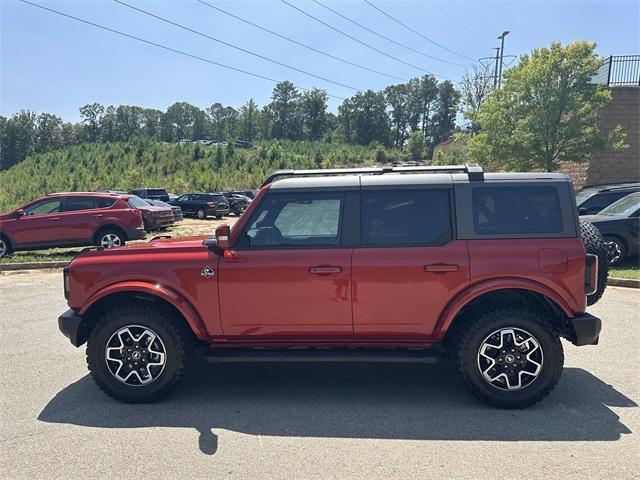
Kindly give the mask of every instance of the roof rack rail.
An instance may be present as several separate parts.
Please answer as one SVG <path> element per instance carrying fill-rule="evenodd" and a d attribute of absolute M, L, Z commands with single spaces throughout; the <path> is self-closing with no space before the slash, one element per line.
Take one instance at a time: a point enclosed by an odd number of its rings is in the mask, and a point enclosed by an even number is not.
<path fill-rule="evenodd" d="M 352 175 L 369 174 L 380 175 L 390 173 L 413 173 L 436 172 L 466 173 L 470 181 L 484 181 L 484 173 L 482 167 L 477 164 L 465 164 L 462 165 L 421 166 L 381 167 L 349 168 L 333 169 L 321 169 L 299 170 L 288 169 L 275 171 L 263 182 L 262 187 L 282 177 L 300 177 L 342 175 Z"/>

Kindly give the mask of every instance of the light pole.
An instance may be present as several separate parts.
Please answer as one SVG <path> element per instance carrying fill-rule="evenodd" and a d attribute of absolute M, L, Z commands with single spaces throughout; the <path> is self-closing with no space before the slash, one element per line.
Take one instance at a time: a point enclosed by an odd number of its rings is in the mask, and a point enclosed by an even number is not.
<path fill-rule="evenodd" d="M 510 33 L 509 31 L 505 31 L 497 38 L 501 40 L 500 55 L 499 67 L 498 80 L 498 88 L 502 87 L 501 86 L 502 69 L 503 65 L 504 51 L 504 40 L 506 36 Z"/>

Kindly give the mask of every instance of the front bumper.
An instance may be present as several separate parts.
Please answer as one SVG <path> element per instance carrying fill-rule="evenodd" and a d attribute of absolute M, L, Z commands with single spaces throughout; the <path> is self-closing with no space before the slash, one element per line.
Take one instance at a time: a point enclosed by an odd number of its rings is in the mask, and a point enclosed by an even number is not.
<path fill-rule="evenodd" d="M 85 343 L 89 334 L 90 326 L 83 316 L 77 314 L 74 310 L 70 309 L 58 317 L 58 325 L 59 329 L 70 341 L 75 347 L 79 347 Z"/>
<path fill-rule="evenodd" d="M 592 345 L 598 344 L 599 337 L 601 330 L 601 319 L 585 312 L 584 314 L 568 319 L 573 332 L 572 343 L 577 346 Z"/>
<path fill-rule="evenodd" d="M 127 240 L 136 240 L 143 239 L 146 237 L 146 233 L 145 228 L 141 227 L 139 228 L 138 228 L 126 230 Z"/>

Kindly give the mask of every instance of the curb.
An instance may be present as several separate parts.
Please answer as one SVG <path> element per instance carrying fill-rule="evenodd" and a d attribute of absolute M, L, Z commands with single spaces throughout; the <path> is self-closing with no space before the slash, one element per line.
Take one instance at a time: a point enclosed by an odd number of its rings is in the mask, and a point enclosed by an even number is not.
<path fill-rule="evenodd" d="M 632 288 L 640 288 L 640 280 L 636 279 L 627 279 L 613 278 L 609 278 L 607 282 L 607 286 L 612 286 Z"/>
<path fill-rule="evenodd" d="M 69 265 L 70 261 L 59 261 L 57 262 L 40 262 L 18 263 L 14 263 L 0 264 L 0 272 L 5 271 L 34 270 L 47 269 L 54 269 L 63 268 Z"/>

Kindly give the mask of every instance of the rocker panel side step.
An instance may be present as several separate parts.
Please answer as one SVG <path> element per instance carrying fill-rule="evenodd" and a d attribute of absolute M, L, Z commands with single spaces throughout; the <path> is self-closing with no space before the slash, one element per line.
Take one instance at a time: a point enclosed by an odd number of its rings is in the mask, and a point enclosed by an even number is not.
<path fill-rule="evenodd" d="M 209 350 L 205 351 L 205 358 L 208 363 L 237 363 L 270 362 L 278 363 L 283 362 L 338 362 L 349 363 L 353 362 L 368 363 L 419 363 L 432 364 L 438 362 L 439 356 L 436 351 L 416 350 L 392 350 L 374 349 L 334 350 L 312 349 L 273 349 L 269 348 L 239 349 L 224 348 L 224 349 Z"/>

